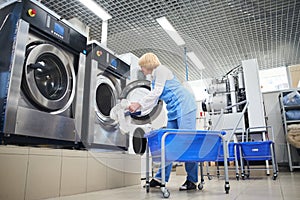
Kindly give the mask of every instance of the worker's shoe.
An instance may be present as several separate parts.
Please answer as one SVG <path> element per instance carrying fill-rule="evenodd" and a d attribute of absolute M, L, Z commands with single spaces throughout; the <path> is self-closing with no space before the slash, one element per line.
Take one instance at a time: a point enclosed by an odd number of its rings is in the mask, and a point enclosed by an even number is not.
<path fill-rule="evenodd" d="M 150 187 L 161 187 L 161 183 L 158 181 L 154 179 L 153 178 L 150 182 Z"/>
<path fill-rule="evenodd" d="M 180 191 L 189 190 L 195 190 L 196 188 L 196 184 L 188 180 L 186 180 L 184 184 L 179 188 Z"/>

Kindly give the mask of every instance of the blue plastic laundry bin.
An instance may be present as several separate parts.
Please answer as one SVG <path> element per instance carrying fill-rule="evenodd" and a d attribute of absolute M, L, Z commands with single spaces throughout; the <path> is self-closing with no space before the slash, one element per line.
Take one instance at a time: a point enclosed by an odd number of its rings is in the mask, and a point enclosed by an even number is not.
<path fill-rule="evenodd" d="M 271 149 L 270 145 L 274 142 L 270 141 L 258 141 L 256 142 L 242 142 L 240 143 L 242 151 L 243 158 L 246 160 L 252 161 L 259 160 L 272 160 Z"/>
<path fill-rule="evenodd" d="M 238 143 L 230 142 L 228 145 L 229 156 L 228 159 L 227 157 L 228 161 L 233 161 L 235 160 L 235 156 L 234 149 L 236 146 L 237 159 L 241 158 L 240 157 L 239 148 Z M 217 161 L 224 161 L 223 142 L 220 147 L 220 150 L 219 155 Z"/>
<path fill-rule="evenodd" d="M 161 148 L 162 138 L 165 133 L 172 133 L 165 137 L 165 160 L 168 161 L 181 161 L 179 162 L 192 161 L 200 162 L 207 161 L 216 161 L 219 154 L 219 150 L 221 145 L 222 135 L 225 135 L 225 132 L 217 131 L 195 130 L 169 129 L 158 129 L 145 134 L 145 136 L 148 140 L 148 144 L 150 149 L 153 161 L 161 161 Z M 191 132 L 196 133 L 198 134 L 191 134 Z"/>

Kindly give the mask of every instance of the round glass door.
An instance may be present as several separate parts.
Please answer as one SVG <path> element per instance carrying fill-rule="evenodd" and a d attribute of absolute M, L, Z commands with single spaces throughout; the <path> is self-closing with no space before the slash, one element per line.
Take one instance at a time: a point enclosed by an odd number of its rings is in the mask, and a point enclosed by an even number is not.
<path fill-rule="evenodd" d="M 33 65 L 37 66 L 37 70 L 34 70 L 34 78 L 38 88 L 42 95 L 48 99 L 53 100 L 58 100 L 65 94 L 67 89 L 68 89 L 68 75 L 66 69 L 62 66 L 64 66 L 60 59 L 55 55 L 51 54 L 42 54 Z"/>
<path fill-rule="evenodd" d="M 53 114 L 57 114 L 63 112 L 70 107 L 75 95 L 75 74 L 73 64 L 63 52 L 61 49 L 50 44 L 40 44 L 27 49 L 27 55 L 25 64 L 24 69 L 24 77 L 23 75 L 24 84 L 22 84 L 24 89 L 24 93 L 29 97 L 30 102 L 35 105 L 42 110 Z"/>
<path fill-rule="evenodd" d="M 97 76 L 97 81 L 95 103 L 95 110 L 98 121 L 100 121 L 102 125 L 107 126 L 114 126 L 118 123 L 114 121 L 114 120 L 110 118 L 110 112 L 113 107 L 118 103 L 118 99 L 120 90 L 120 86 L 117 82 L 116 80 L 112 79 L 107 76 L 101 74 Z"/>
<path fill-rule="evenodd" d="M 150 82 L 151 81 L 145 80 L 138 80 L 130 83 L 124 88 L 121 94 L 121 98 L 125 98 L 126 99 L 130 102 L 134 102 L 138 101 L 145 96 L 151 91 Z M 142 111 L 141 115 L 136 115 L 132 116 L 132 118 L 131 122 L 134 124 L 138 125 L 142 125 L 150 123 L 157 118 L 160 113 L 161 113 L 163 105 L 163 101 L 159 100 L 154 108 L 146 111 Z"/>

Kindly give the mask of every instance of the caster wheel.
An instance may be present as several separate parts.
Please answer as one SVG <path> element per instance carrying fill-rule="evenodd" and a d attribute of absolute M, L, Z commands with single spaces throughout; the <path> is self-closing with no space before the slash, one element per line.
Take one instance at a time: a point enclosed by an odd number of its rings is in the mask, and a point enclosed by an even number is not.
<path fill-rule="evenodd" d="M 229 194 L 230 187 L 229 183 L 226 183 L 225 186 L 225 190 L 226 194 Z"/>
<path fill-rule="evenodd" d="M 166 189 L 163 193 L 163 197 L 165 198 L 169 198 L 170 194 L 170 192 Z"/>
<path fill-rule="evenodd" d="M 168 198 L 170 195 L 170 193 L 167 188 L 163 187 L 161 187 L 161 191 L 163 195 L 164 198 Z"/>
<path fill-rule="evenodd" d="M 239 176 L 236 176 L 236 180 L 239 181 Z"/>
<path fill-rule="evenodd" d="M 212 180 L 212 176 L 208 175 L 208 180 Z"/>
<path fill-rule="evenodd" d="M 148 194 L 150 190 L 150 186 L 148 184 L 146 187 L 146 191 Z"/>
<path fill-rule="evenodd" d="M 202 190 L 204 186 L 203 185 L 201 182 L 199 185 L 198 183 L 198 189 L 201 190 Z"/>
<path fill-rule="evenodd" d="M 277 176 L 277 174 L 274 174 L 273 176 L 273 180 L 276 180 Z"/>

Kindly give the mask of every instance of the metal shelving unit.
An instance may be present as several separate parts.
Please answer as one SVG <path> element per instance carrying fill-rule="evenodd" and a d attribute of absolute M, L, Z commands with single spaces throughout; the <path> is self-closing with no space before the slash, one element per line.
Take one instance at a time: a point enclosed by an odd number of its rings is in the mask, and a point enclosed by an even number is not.
<path fill-rule="evenodd" d="M 300 112 L 300 104 L 294 105 L 285 105 L 283 101 L 283 97 L 288 94 L 296 90 L 283 90 L 279 95 L 280 106 L 284 132 L 286 136 L 288 133 L 288 125 L 295 124 L 299 124 L 300 126 L 300 120 L 291 120 L 287 119 L 286 114 L 287 111 L 292 110 L 299 110 Z M 300 168 L 300 163 L 299 161 L 297 165 L 296 163 L 293 159 L 293 152 L 297 149 L 293 146 L 287 141 L 286 141 L 287 143 L 288 159 L 290 171 L 293 171 L 293 169 L 298 168 Z M 300 90 L 297 91 L 300 92 Z"/>

